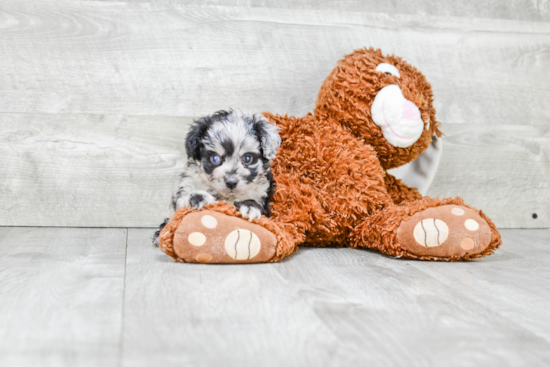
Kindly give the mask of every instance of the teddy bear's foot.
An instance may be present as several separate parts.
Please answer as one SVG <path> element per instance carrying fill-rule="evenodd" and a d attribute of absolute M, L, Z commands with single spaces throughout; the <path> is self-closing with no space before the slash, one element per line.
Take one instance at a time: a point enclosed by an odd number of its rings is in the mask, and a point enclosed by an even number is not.
<path fill-rule="evenodd" d="M 263 227 L 238 217 L 231 216 L 213 211 L 206 210 L 187 214 L 179 224 L 174 234 L 173 249 L 180 261 L 189 262 L 212 263 L 255 263 L 268 262 L 276 256 L 277 240 L 275 235 Z"/>
<path fill-rule="evenodd" d="M 399 245 L 405 248 L 407 252 L 420 257 L 431 257 L 435 259 L 465 259 L 478 257 L 491 243 L 491 229 L 486 220 L 473 210 L 460 205 L 445 205 L 441 206 L 428 208 L 415 214 L 409 219 L 401 223 L 397 231 L 397 238 Z"/>

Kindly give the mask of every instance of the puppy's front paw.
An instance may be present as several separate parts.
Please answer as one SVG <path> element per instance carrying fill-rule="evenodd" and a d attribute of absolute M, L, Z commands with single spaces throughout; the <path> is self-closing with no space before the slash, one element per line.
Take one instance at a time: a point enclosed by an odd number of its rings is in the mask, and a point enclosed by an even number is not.
<path fill-rule="evenodd" d="M 240 207 L 239 211 L 244 218 L 248 218 L 250 222 L 251 221 L 255 219 L 260 219 L 261 217 L 261 211 L 257 208 L 253 206 L 248 206 L 244 205 Z"/>
<path fill-rule="evenodd" d="M 247 201 L 240 202 L 236 202 L 235 205 L 243 217 L 249 219 L 249 221 L 251 221 L 255 219 L 260 219 L 262 215 L 261 209 L 259 208 L 259 204 L 252 200 L 245 200 Z"/>
<path fill-rule="evenodd" d="M 170 218 L 165 218 L 163 222 L 159 227 L 158 229 L 154 234 L 152 238 L 153 245 L 157 246 L 158 248 L 160 240 L 159 238 L 160 234 L 160 233 L 165 226 L 167 225 L 170 220 Z"/>
<path fill-rule="evenodd" d="M 211 195 L 205 192 L 195 192 L 191 194 L 189 198 L 189 202 L 190 206 L 197 209 L 201 209 L 205 206 L 211 203 L 216 202 L 216 199 Z"/>

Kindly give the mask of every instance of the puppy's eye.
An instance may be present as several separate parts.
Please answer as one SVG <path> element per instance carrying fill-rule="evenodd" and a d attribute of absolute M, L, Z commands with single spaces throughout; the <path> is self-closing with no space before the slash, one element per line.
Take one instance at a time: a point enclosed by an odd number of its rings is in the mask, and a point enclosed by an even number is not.
<path fill-rule="evenodd" d="M 217 155 L 212 155 L 210 158 L 211 163 L 215 164 L 217 164 L 215 165 L 220 164 L 221 160 L 221 158 Z"/>
<path fill-rule="evenodd" d="M 250 164 L 252 162 L 253 158 L 251 155 L 245 154 L 242 158 L 242 162 L 245 164 Z"/>

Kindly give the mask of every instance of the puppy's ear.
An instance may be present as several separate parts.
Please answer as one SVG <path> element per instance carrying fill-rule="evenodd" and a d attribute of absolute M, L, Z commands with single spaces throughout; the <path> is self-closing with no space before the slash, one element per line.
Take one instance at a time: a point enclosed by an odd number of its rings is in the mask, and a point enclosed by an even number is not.
<path fill-rule="evenodd" d="M 274 159 L 276 156 L 277 150 L 280 145 L 282 141 L 279 135 L 278 131 L 278 127 L 270 123 L 266 117 L 260 114 L 253 116 L 254 130 L 259 141 L 261 146 L 263 156 L 268 159 Z"/>
<path fill-rule="evenodd" d="M 186 137 L 185 145 L 186 151 L 188 158 L 196 161 L 200 160 L 200 150 L 202 146 L 202 139 L 205 135 L 208 129 L 211 125 L 213 121 L 211 116 L 207 116 L 199 119 L 198 120 L 194 120 Z"/>

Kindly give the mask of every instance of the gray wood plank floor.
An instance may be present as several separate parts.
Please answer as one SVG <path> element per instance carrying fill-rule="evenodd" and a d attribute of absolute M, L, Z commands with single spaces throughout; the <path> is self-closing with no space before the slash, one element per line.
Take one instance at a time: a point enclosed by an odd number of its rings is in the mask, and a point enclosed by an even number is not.
<path fill-rule="evenodd" d="M 396 366 L 519 366 L 548 366 L 550 358 L 550 230 L 502 230 L 504 245 L 494 256 L 467 263 L 438 263 L 397 260 L 369 251 L 345 249 L 303 249 L 281 263 L 239 266 L 177 264 L 150 244 L 151 229 L 27 228 L 0 227 L 0 366 L 88 366 L 358 366 L 373 365 Z"/>
<path fill-rule="evenodd" d="M 118 360 L 123 298 L 127 229 L 45 228 L 12 228 L 2 227 L 0 231 L 0 366 L 115 366 Z"/>

